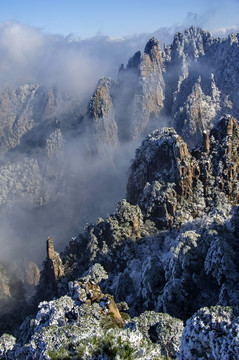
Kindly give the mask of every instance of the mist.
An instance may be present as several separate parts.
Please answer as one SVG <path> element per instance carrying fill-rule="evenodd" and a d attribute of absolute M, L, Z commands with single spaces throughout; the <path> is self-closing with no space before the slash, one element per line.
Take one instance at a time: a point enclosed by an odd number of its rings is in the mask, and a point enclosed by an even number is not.
<path fill-rule="evenodd" d="M 1 259 L 13 261 L 26 257 L 40 265 L 45 256 L 45 243 L 48 236 L 52 237 L 58 251 L 62 250 L 69 240 L 83 230 L 87 222 L 95 222 L 98 217 L 104 217 L 113 212 L 118 201 L 126 196 L 127 173 L 136 148 L 140 145 L 142 138 L 123 144 L 115 148 L 108 146 L 105 151 L 104 156 L 98 155 L 91 157 L 87 157 L 87 145 L 90 140 L 86 134 L 76 134 L 73 128 L 66 136 L 63 150 L 59 158 L 48 159 L 41 154 L 41 169 L 35 169 L 39 182 L 34 185 L 34 191 L 39 187 L 36 197 L 27 195 L 18 199 L 13 198 L 11 205 L 5 209 L 0 218 L 0 231 Z M 72 34 L 66 37 L 44 33 L 41 29 L 34 28 L 14 22 L 0 23 L 0 86 L 3 90 L 6 86 L 14 87 L 25 84 L 38 84 L 49 88 L 53 87 L 66 91 L 74 96 L 79 103 L 87 103 L 93 92 L 99 78 L 103 76 L 116 78 L 120 63 L 126 64 L 131 56 L 139 49 L 142 53 L 148 39 L 154 36 L 159 40 L 161 48 L 171 42 L 176 31 L 181 30 L 183 26 L 177 26 L 169 28 L 160 28 L 152 34 L 144 34 L 113 39 L 99 34 L 89 39 L 75 39 Z M 152 118 L 145 131 L 150 132 L 159 126 L 171 125 L 172 118 L 160 116 L 160 125 L 158 118 Z M 26 156 L 19 150 L 11 154 L 11 161 L 18 161 Z M 37 207 L 35 201 L 41 192 L 49 197 Z M 188 14 L 189 19 L 198 17 L 194 14 Z M 33 167 L 29 171 L 29 176 L 34 176 Z M 80 114 L 75 119 L 79 122 Z M 14 177 L 15 169 L 10 175 Z M 221 30 L 226 34 L 227 30 Z M 74 116 L 69 113 L 69 117 Z"/>
<path fill-rule="evenodd" d="M 71 35 L 65 37 L 58 35 L 47 34 L 39 29 L 35 28 L 12 21 L 8 22 L 0 23 L 0 85 L 11 85 L 15 86 L 27 83 L 39 84 L 44 86 L 55 87 L 73 92 L 80 97 L 88 96 L 93 91 L 97 81 L 100 77 L 105 76 L 116 77 L 118 69 L 120 64 L 127 62 L 129 57 L 133 55 L 137 50 L 142 50 L 151 34 L 145 34 L 119 38 L 109 38 L 108 36 L 100 35 L 87 39 L 76 39 Z M 163 41 L 171 39 L 172 35 L 164 29 L 160 37 Z"/>
<path fill-rule="evenodd" d="M 44 183 L 45 190 L 52 199 L 41 206 L 33 206 L 31 199 L 26 198 L 15 202 L 0 218 L 0 230 L 1 260 L 18 261 L 25 258 L 35 262 L 40 268 L 46 254 L 46 239 L 51 235 L 57 251 L 62 251 L 70 239 L 83 231 L 87 222 L 95 223 L 99 217 L 105 217 L 115 211 L 116 203 L 126 196 L 126 186 L 130 161 L 134 156 L 135 148 L 140 145 L 141 139 L 120 146 L 116 149 L 109 146 L 105 150 L 104 156 L 97 155 L 91 158 L 85 156 L 85 142 L 83 138 L 79 145 L 79 138 L 68 143 L 59 169 L 59 164 L 54 165 L 55 178 Z M 59 179 L 63 182 L 60 184 L 57 178 L 63 170 L 63 176 Z"/>
<path fill-rule="evenodd" d="M 45 256 L 45 242 L 48 236 L 52 236 L 57 250 L 62 250 L 69 240 L 83 230 L 87 222 L 95 222 L 99 216 L 104 217 L 114 211 L 117 202 L 126 196 L 127 172 L 136 147 L 140 144 L 141 139 L 130 143 L 121 145 L 116 149 L 108 146 L 105 151 L 104 156 L 99 155 L 89 158 L 86 154 L 86 150 L 88 139 L 86 134 L 77 135 L 69 132 L 60 159 L 49 160 L 43 156 L 42 165 L 38 164 L 38 160 L 31 160 L 35 163 L 19 170 L 24 162 L 24 145 L 10 153 L 10 161 L 21 165 L 9 167 L 6 171 L 10 172 L 5 180 L 4 173 L 1 179 L 2 191 L 10 187 L 9 178 L 19 176 L 19 183 L 6 198 L 10 203 L 4 209 L 0 217 L 0 238 L 1 252 L 0 256 L 2 260 L 16 261 L 25 257 L 30 259 L 40 265 Z M 143 51 L 145 45 L 149 38 L 153 35 L 158 37 L 162 45 L 170 42 L 173 36 L 173 29 L 159 29 L 153 34 L 144 34 L 118 38 L 111 38 L 98 34 L 94 38 L 84 39 L 75 39 L 72 34 L 66 37 L 44 33 L 42 30 L 13 21 L 0 23 L 0 93 L 6 88 L 14 88 L 26 84 L 38 84 L 45 87 L 58 89 L 74 96 L 78 103 L 87 103 L 93 92 L 99 78 L 103 76 L 116 78 L 120 63 L 127 63 L 129 58 L 138 50 Z M 29 185 L 27 184 L 30 193 L 18 198 L 15 193 L 22 188 L 21 179 L 26 171 L 29 173 Z M 39 206 L 35 204 L 41 193 L 48 194 L 48 199 Z M 48 167 L 46 179 L 44 177 L 45 170 L 38 166 Z M 73 116 L 64 109 L 59 109 L 67 116 Z M 68 127 L 67 118 L 64 126 Z M 2 162 L 6 161 L 2 154 Z M 34 176 L 38 181 L 33 181 Z"/>
<path fill-rule="evenodd" d="M 150 37 L 155 36 L 159 41 L 161 47 L 170 44 L 175 33 L 196 22 L 200 26 L 207 22 L 205 18 L 202 18 L 196 14 L 189 13 L 184 21 L 182 25 L 177 25 L 166 28 L 160 28 L 152 33 L 144 33 L 127 37 L 111 38 L 107 36 L 99 34 L 94 37 L 87 39 L 77 39 L 71 34 L 65 37 L 60 35 L 54 35 L 45 33 L 40 29 L 21 24 L 15 21 L 0 22 L 0 86 L 9 85 L 17 86 L 26 83 L 32 83 L 50 87 L 54 86 L 65 90 L 73 92 L 80 97 L 85 97 L 90 95 L 94 89 L 98 79 L 103 76 L 116 77 L 120 63 L 127 63 L 128 59 L 138 50 L 143 51 L 145 45 Z M 238 27 L 227 29 L 228 28 L 215 29 L 212 31 L 215 36 L 221 35 L 226 36 L 229 32 L 238 30 Z"/>

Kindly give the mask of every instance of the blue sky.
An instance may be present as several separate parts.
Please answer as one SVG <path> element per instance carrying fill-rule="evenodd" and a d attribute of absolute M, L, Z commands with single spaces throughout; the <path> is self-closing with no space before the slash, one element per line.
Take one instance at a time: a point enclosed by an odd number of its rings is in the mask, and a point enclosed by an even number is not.
<path fill-rule="evenodd" d="M 208 30 L 212 30 L 216 28 L 239 26 L 239 0 L 229 0 L 225 1 L 217 0 L 185 0 L 181 1 L 177 0 L 147 0 L 142 1 L 138 0 L 100 0 L 0 0 L 0 22 L 13 20 L 42 29 L 46 33 L 66 35 L 72 33 L 77 37 L 85 38 L 101 34 L 113 37 L 139 34 L 144 32 L 151 33 L 162 27 L 183 26 L 187 27 L 192 24 L 201 26 Z"/>

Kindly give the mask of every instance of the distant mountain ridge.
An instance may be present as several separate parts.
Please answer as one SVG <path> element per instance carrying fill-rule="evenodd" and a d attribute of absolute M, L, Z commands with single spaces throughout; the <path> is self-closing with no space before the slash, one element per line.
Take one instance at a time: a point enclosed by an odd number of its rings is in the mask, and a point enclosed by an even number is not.
<path fill-rule="evenodd" d="M 147 131 L 165 125 L 173 126 L 191 148 L 199 141 L 204 130 L 210 129 L 217 119 L 225 113 L 229 113 L 238 118 L 239 110 L 237 101 L 238 87 L 238 58 L 239 52 L 238 41 L 238 35 L 232 34 L 225 39 L 215 38 L 208 32 L 196 27 L 192 27 L 182 33 L 176 34 L 172 43 L 162 51 L 157 40 L 153 38 L 146 44 L 144 54 L 137 52 L 129 61 L 125 69 L 123 65 L 119 69 L 117 81 L 108 86 L 108 96 L 113 104 L 114 116 L 111 114 L 112 121 L 116 121 L 119 130 L 118 135 L 120 141 L 136 138 L 142 134 L 146 135 Z M 98 85 L 102 87 L 102 79 Z"/>

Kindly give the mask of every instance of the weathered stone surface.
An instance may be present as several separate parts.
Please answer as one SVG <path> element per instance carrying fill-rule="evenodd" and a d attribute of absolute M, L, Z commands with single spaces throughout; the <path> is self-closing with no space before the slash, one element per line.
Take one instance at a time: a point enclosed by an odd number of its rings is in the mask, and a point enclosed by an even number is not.
<path fill-rule="evenodd" d="M 217 202 L 216 197 L 218 197 L 217 192 L 221 192 L 225 193 L 227 198 L 233 203 L 237 204 L 239 199 L 238 194 L 238 176 L 239 168 L 238 157 L 239 153 L 238 151 L 239 131 L 238 122 L 231 116 L 229 115 L 221 118 L 211 131 L 209 137 L 207 146 L 211 149 L 206 154 L 208 155 L 202 155 L 199 160 L 202 176 L 202 180 L 204 183 L 204 190 L 207 204 L 209 204 L 213 201 L 213 197 Z"/>
<path fill-rule="evenodd" d="M 121 141 L 137 137 L 146 131 L 153 117 L 158 118 L 163 113 L 172 118 L 172 122 L 182 137 L 172 128 L 158 130 L 148 137 L 137 151 L 131 170 L 128 186 L 128 201 L 124 200 L 119 203 L 115 213 L 105 219 L 100 218 L 95 225 L 87 225 L 84 233 L 75 238 L 61 256 L 55 252 L 52 240 L 48 240 L 48 255 L 36 297 L 37 301 L 62 296 L 55 300 L 42 302 L 35 319 L 28 319 L 19 331 L 17 342 L 13 338 L 11 344 L 4 349 L 3 356 L 13 359 L 47 359 L 51 356 L 93 358 L 99 356 L 150 359 L 166 356 L 177 357 L 183 324 L 181 320 L 170 317 L 176 316 L 185 321 L 193 315 L 186 325 L 180 352 L 181 359 L 206 358 L 212 359 L 238 357 L 238 319 L 236 313 L 239 303 L 238 281 L 239 277 L 238 226 L 238 152 L 239 134 L 237 121 L 231 116 L 225 116 L 216 122 L 220 113 L 229 110 L 233 115 L 238 112 L 237 96 L 238 92 L 238 36 L 231 36 L 225 40 L 214 39 L 210 34 L 193 27 L 181 34 L 176 34 L 173 44 L 161 53 L 156 39 L 151 39 L 146 46 L 143 57 L 138 51 L 130 60 L 126 69 L 120 68 L 118 83 L 104 79 L 100 81 L 87 110 L 97 144 L 111 143 L 115 147 L 118 134 Z M 64 144 L 62 132 L 58 127 L 44 137 L 44 151 L 51 165 L 61 156 Z M 162 311 L 171 315 L 148 312 L 128 324 L 126 329 L 117 328 L 123 322 L 114 298 L 103 293 L 112 293 L 117 301 L 127 301 L 130 315 L 137 315 L 146 310 Z M 208 74 L 201 74 L 202 65 L 211 65 Z M 51 117 L 51 100 L 45 112 Z M 199 147 L 191 149 L 197 141 Z M 70 280 L 70 293 L 66 287 Z M 101 287 L 96 283 L 103 279 Z M 208 310 L 211 305 L 217 306 Z M 220 58 L 221 51 L 225 54 Z"/>
<path fill-rule="evenodd" d="M 128 201 L 134 204 L 138 203 L 146 216 L 155 222 L 162 228 L 171 226 L 176 222 L 180 223 L 184 219 L 180 219 L 179 211 L 185 206 L 185 213 L 184 217 L 186 219 L 190 216 L 196 216 L 202 205 L 197 203 L 202 194 L 201 183 L 199 179 L 200 173 L 199 165 L 194 157 L 189 153 L 186 143 L 177 134 L 173 128 L 165 129 L 154 132 L 146 138 L 136 153 L 136 157 L 132 165 L 127 187 Z M 186 209 L 189 203 L 193 206 L 189 209 Z"/>
<path fill-rule="evenodd" d="M 237 103 L 238 83 L 238 37 L 232 34 L 226 39 L 216 39 L 208 32 L 194 26 L 176 34 L 172 43 L 161 52 L 157 38 L 152 38 L 147 42 L 143 55 L 138 51 L 128 62 L 126 69 L 122 64 L 119 70 L 118 81 L 113 88 L 112 95 L 113 105 L 115 112 L 115 117 L 119 132 L 120 141 L 136 138 L 142 134 L 146 135 L 147 131 L 152 131 L 166 124 L 174 127 L 187 143 L 190 149 L 202 140 L 203 131 L 210 130 L 220 116 L 228 112 L 237 118 L 239 114 L 239 108 Z"/>
<path fill-rule="evenodd" d="M 56 119 L 58 118 L 58 128 L 59 126 L 59 118 L 63 120 L 65 110 L 71 108 L 72 113 L 79 104 L 74 103 L 73 97 L 67 96 L 65 93 L 55 89 L 50 88 L 48 89 L 38 85 L 32 85 L 27 84 L 14 88 L 0 88 L 0 116 L 1 120 L 0 125 L 1 132 L 0 145 L 0 154 L 4 153 L 9 150 L 18 146 L 29 150 L 30 147 L 37 147 L 43 145 L 44 141 L 44 135 L 55 127 L 57 123 Z"/>
<path fill-rule="evenodd" d="M 238 105 L 235 100 L 238 89 L 238 36 L 231 34 L 225 39 L 216 39 L 208 32 L 193 26 L 188 29 L 175 35 L 172 44 L 166 47 L 162 55 L 165 69 L 165 96 L 164 109 L 166 114 L 173 117 L 172 124 L 178 132 L 188 144 L 191 148 L 201 141 L 201 136 L 204 130 L 210 130 L 220 116 L 228 112 L 238 118 Z"/>
<path fill-rule="evenodd" d="M 141 57 L 141 52 L 137 52 L 129 61 L 126 68 L 121 67 L 118 76 L 119 85 L 115 90 L 115 98 L 116 118 L 119 129 L 120 139 L 123 140 L 138 138 L 140 135 L 145 133 L 147 127 L 150 122 L 150 119 L 154 119 L 158 117 L 163 107 L 164 95 L 164 82 L 163 75 L 164 67 L 161 55 L 161 51 L 158 40 L 153 38 L 148 41 L 145 47 L 144 53 Z"/>
<path fill-rule="evenodd" d="M 236 184 L 238 175 L 237 165 L 234 167 L 236 173 L 231 172 L 227 177 L 227 167 L 237 164 L 238 125 L 232 117 L 226 116 L 220 120 L 206 137 L 204 146 L 190 153 L 185 142 L 171 128 L 155 132 L 147 138 L 136 152 L 136 158 L 132 165 L 128 189 L 131 201 L 138 204 L 133 206 L 123 199 L 119 204 L 114 214 L 105 219 L 99 218 L 95 225 L 88 225 L 83 233 L 74 240 L 62 255 L 62 265 L 67 278 L 76 278 L 85 273 L 85 282 L 102 278 L 102 293 L 113 293 L 117 302 L 126 301 L 130 307 L 130 313 L 134 315 L 148 309 L 166 312 L 173 316 L 186 319 L 202 306 L 217 304 L 228 305 L 236 305 L 238 293 L 236 283 L 238 278 L 237 243 L 236 224 L 237 212 L 230 207 L 238 202 L 236 192 L 229 193 L 226 186 L 222 187 L 217 179 L 221 171 L 223 175 L 223 181 Z M 64 294 L 64 279 L 57 284 L 58 294 Z M 102 271 L 101 266 L 106 269 L 108 276 Z M 92 278 L 87 275 L 88 268 Z"/>

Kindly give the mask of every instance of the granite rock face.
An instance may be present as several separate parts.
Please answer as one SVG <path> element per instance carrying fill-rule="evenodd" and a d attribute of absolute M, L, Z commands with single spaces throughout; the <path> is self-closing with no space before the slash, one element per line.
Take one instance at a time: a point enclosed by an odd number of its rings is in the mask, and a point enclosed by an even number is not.
<path fill-rule="evenodd" d="M 235 101 L 235 95 L 238 89 L 238 36 L 233 34 L 229 35 L 227 39 L 215 39 L 210 33 L 196 27 L 192 27 L 181 33 L 176 34 L 172 44 L 165 49 L 163 54 L 164 64 L 166 71 L 165 83 L 169 85 L 166 89 L 165 103 L 166 114 L 171 114 L 173 119 L 172 124 L 178 133 L 183 136 L 184 140 L 192 147 L 200 140 L 200 135 L 205 130 L 209 130 L 220 115 L 229 112 L 236 117 L 238 117 L 238 105 Z"/>
<path fill-rule="evenodd" d="M 0 149 L 1 154 L 17 147 L 21 150 L 29 150 L 34 147 L 39 148 L 44 147 L 44 141 L 54 128 L 59 127 L 59 122 L 65 123 L 64 113 L 68 111 L 73 111 L 80 108 L 80 103 L 77 104 L 72 97 L 58 90 L 51 88 L 45 88 L 38 85 L 30 85 L 26 84 L 15 88 L 1 88 L 0 95 L 0 116 L 1 120 L 0 125 L 1 130 Z"/>
<path fill-rule="evenodd" d="M 120 314 L 121 323 L 112 314 L 111 307 L 112 298 L 109 304 L 105 301 L 104 296 L 99 302 L 96 298 L 91 304 L 75 297 L 70 297 L 74 288 L 70 283 L 70 293 L 55 300 L 41 302 L 38 307 L 38 312 L 34 318 L 27 318 L 20 328 L 18 334 L 18 338 L 5 334 L 0 337 L 0 356 L 3 358 L 24 360 L 27 359 L 41 359 L 70 358 L 93 359 L 107 358 L 120 359 L 164 359 L 165 347 L 171 351 L 173 355 L 178 353 L 177 345 L 173 345 L 172 339 L 168 330 L 168 323 L 170 322 L 171 330 L 180 338 L 183 330 L 182 322 L 178 319 L 174 319 L 164 314 L 151 313 L 149 318 L 148 314 L 142 314 L 140 318 L 135 318 L 131 320 L 129 316 L 123 321 Z M 151 333 L 150 329 L 155 325 L 161 329 L 158 331 L 157 340 L 153 342 L 150 339 Z M 114 304 L 115 308 L 119 313 L 118 307 Z"/>
<path fill-rule="evenodd" d="M 239 109 L 237 101 L 238 85 L 238 35 L 232 34 L 225 39 L 215 38 L 208 32 L 193 26 L 183 32 L 176 34 L 172 43 L 161 51 L 158 40 L 154 38 L 150 39 L 146 45 L 143 54 L 138 51 L 129 60 L 127 66 L 121 65 L 119 71 L 117 81 L 108 80 L 112 85 L 110 93 L 102 94 L 105 101 L 101 101 L 104 117 L 112 120 L 111 126 L 118 127 L 119 141 L 122 142 L 139 137 L 165 125 L 172 126 L 188 145 L 191 150 L 201 140 L 203 132 L 211 129 L 219 117 L 228 112 L 238 119 Z M 109 102 L 110 106 L 106 107 L 102 104 Z"/>
<path fill-rule="evenodd" d="M 66 191 L 67 184 L 64 183 L 64 175 L 70 170 L 64 165 L 65 144 L 67 149 L 73 137 L 77 139 L 76 143 L 86 142 L 84 150 L 77 148 L 80 152 L 109 155 L 121 143 L 144 136 L 149 132 L 162 126 L 172 126 L 187 144 L 190 152 L 195 144 L 202 142 L 203 132 L 211 129 L 215 123 L 224 113 L 229 113 L 237 118 L 239 114 L 237 96 L 239 79 L 238 79 L 238 35 L 230 35 L 227 39 L 213 38 L 211 34 L 195 26 L 175 35 L 172 44 L 161 50 L 157 39 L 153 38 L 147 42 L 143 53 L 137 52 L 130 58 L 126 67 L 121 66 L 116 80 L 101 78 L 85 110 L 83 101 L 60 91 L 59 89 L 47 89 L 38 85 L 24 85 L 14 88 L 0 90 L 0 120 L 1 139 L 0 140 L 2 186 L 0 208 L 9 205 L 11 207 L 14 202 L 27 198 L 34 206 L 47 204 L 56 199 L 51 196 L 52 189 L 57 198 Z M 43 184 L 51 180 L 52 185 L 50 189 Z M 60 184 L 66 185 L 62 192 Z M 23 173 L 20 173 L 23 166 Z"/>
<path fill-rule="evenodd" d="M 225 39 L 216 39 L 209 33 L 199 28 L 191 27 L 184 32 L 176 34 L 172 44 L 161 50 L 157 39 L 153 38 L 148 41 L 142 54 L 138 51 L 130 58 L 126 67 L 121 66 L 116 81 L 105 77 L 99 80 L 94 93 L 88 103 L 56 89 L 27 84 L 14 88 L 1 88 L 0 93 L 0 128 L 1 132 L 0 147 L 1 156 L 0 169 L 1 177 L 0 214 L 7 212 L 18 202 L 29 202 L 34 208 L 60 200 L 73 187 L 72 183 L 84 181 L 84 176 L 75 174 L 78 163 L 69 168 L 69 149 L 73 143 L 79 157 L 99 154 L 110 158 L 114 150 L 121 144 L 145 135 L 153 130 L 167 126 L 173 127 L 187 144 L 190 154 L 195 144 L 202 145 L 203 131 L 210 131 L 213 126 L 224 113 L 229 113 L 237 118 L 239 111 L 237 99 L 239 81 L 238 76 L 238 35 L 231 35 Z"/>
<path fill-rule="evenodd" d="M 71 127 L 76 120 L 80 115 L 80 102 L 78 102 L 72 97 L 58 90 L 51 88 L 45 88 L 38 85 L 29 85 L 25 84 L 16 88 L 0 88 L 0 128 L 1 132 L 0 147 L 1 190 L 0 203 L 0 211 L 1 215 L 18 202 L 25 201 L 31 203 L 33 207 L 45 204 L 53 200 L 50 187 L 53 187 L 55 191 L 55 196 L 59 191 L 57 182 L 62 180 L 62 173 L 64 166 L 64 144 Z M 49 185 L 45 185 L 48 180 Z M 70 119 L 66 118 L 71 115 Z"/>
<path fill-rule="evenodd" d="M 136 53 L 134 57 L 130 59 L 126 68 L 126 69 L 121 68 L 119 72 L 119 92 L 125 92 L 125 86 L 133 87 L 134 91 L 132 95 L 132 102 L 131 109 L 128 120 L 128 125 L 131 138 L 136 138 L 143 134 L 151 117 L 157 117 L 160 113 L 163 107 L 164 95 L 164 88 L 165 86 L 163 76 L 164 67 L 159 43 L 154 37 L 148 41 L 145 47 L 144 54 L 139 57 L 139 53 Z M 132 72 L 134 73 L 134 82 L 131 80 Z"/>
<path fill-rule="evenodd" d="M 50 359 L 56 356 L 80 356 L 84 359 L 97 359 L 99 355 L 132 359 L 171 358 L 185 359 L 203 357 L 214 359 L 231 355 L 237 360 L 238 317 L 239 301 L 238 286 L 239 272 L 238 221 L 239 215 L 236 185 L 238 177 L 238 124 L 232 116 L 224 116 L 212 129 L 210 133 L 205 133 L 201 148 L 196 148 L 190 153 L 185 142 L 170 127 L 149 135 L 136 152 L 136 158 L 132 165 L 128 190 L 132 194 L 131 204 L 125 200 L 120 201 L 115 212 L 105 220 L 100 218 L 95 225 L 88 224 L 84 232 L 72 240 L 63 253 L 56 254 L 52 240 L 48 240 L 46 263 L 35 298 L 40 302 L 38 312 L 31 320 L 27 319 L 16 333 L 17 337 L 9 340 L 4 353 L 10 359 Z M 170 223 L 160 221 L 162 212 L 159 204 L 167 210 L 172 203 L 177 210 L 181 206 L 180 222 L 177 216 L 171 218 Z M 150 184 L 157 181 L 164 186 L 157 186 L 158 193 L 152 191 L 150 201 L 141 201 L 141 197 Z M 55 265 L 60 266 L 62 273 L 49 280 Z M 122 308 L 128 310 L 129 316 L 119 312 Z M 162 187 L 168 185 L 168 190 L 160 193 Z M 196 202 L 198 191 L 200 189 L 200 202 Z M 53 264 L 51 268 L 47 264 L 50 260 Z M 185 328 L 182 321 L 187 321 Z"/>

